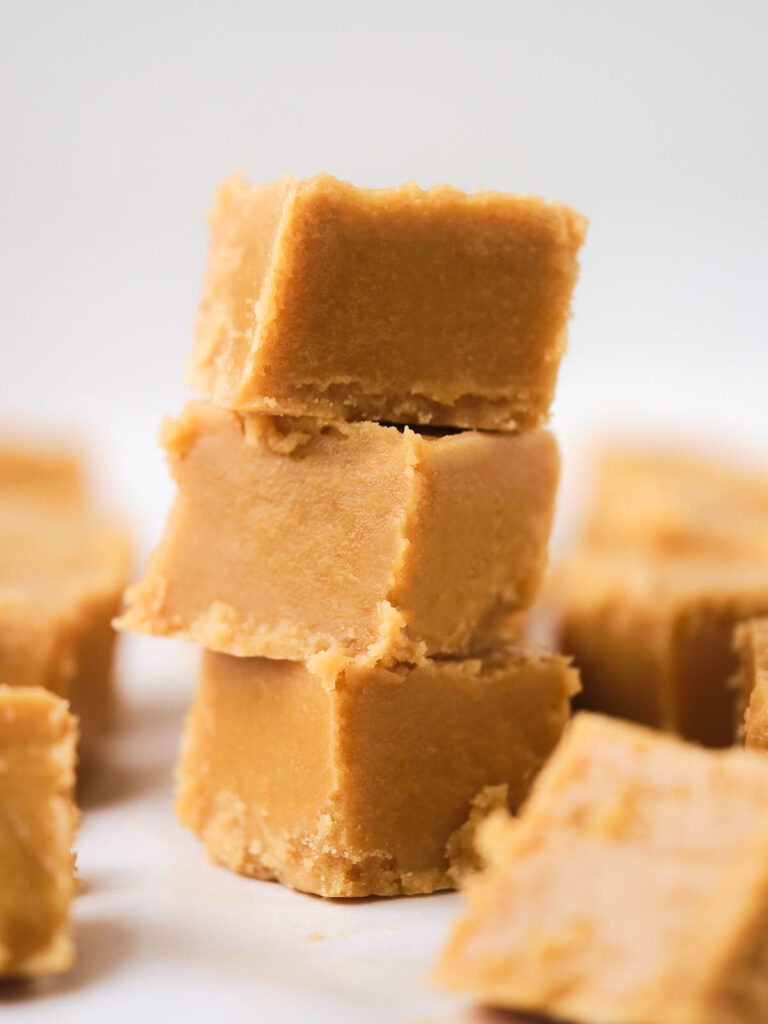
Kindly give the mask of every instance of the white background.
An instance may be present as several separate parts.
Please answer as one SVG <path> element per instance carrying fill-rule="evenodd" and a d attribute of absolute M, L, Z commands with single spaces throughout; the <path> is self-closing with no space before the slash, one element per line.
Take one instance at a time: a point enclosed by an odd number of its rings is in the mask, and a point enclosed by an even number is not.
<path fill-rule="evenodd" d="M 568 466 L 564 506 L 578 487 L 587 442 L 616 430 L 668 434 L 759 458 L 767 440 L 766 280 L 768 276 L 768 5 L 762 0 L 603 0 L 348 3 L 298 0 L 271 3 L 74 0 L 58 3 L 0 2 L 0 417 L 13 430 L 57 427 L 89 444 L 102 485 L 133 522 L 142 549 L 156 537 L 170 492 L 154 439 L 161 415 L 179 410 L 205 247 L 204 215 L 217 181 L 237 167 L 258 181 L 325 170 L 363 185 L 391 185 L 405 180 L 532 192 L 567 201 L 592 219 L 554 418 Z M 103 937 L 83 925 L 83 966 L 67 989 L 12 1005 L 21 1020 L 90 1009 L 121 1019 L 137 1009 L 129 993 L 145 992 L 144 1017 L 162 1004 L 172 1020 L 180 998 L 205 1020 L 214 1005 L 238 1019 L 414 1021 L 433 1010 L 417 981 L 440 937 L 443 910 L 446 899 L 331 907 L 214 871 L 168 813 L 167 772 L 180 711 L 193 687 L 191 663 L 174 648 L 152 643 L 128 648 L 123 685 L 132 696 L 132 726 L 116 756 L 131 759 L 153 742 L 159 751 L 150 784 L 86 817 L 81 843 L 86 886 L 78 914 L 105 918 Z M 317 930 L 372 930 L 372 946 L 345 939 L 307 945 L 299 937 Z M 335 961 L 348 961 L 352 976 L 333 974 Z M 319 928 L 316 918 L 330 915 L 345 923 Z"/>

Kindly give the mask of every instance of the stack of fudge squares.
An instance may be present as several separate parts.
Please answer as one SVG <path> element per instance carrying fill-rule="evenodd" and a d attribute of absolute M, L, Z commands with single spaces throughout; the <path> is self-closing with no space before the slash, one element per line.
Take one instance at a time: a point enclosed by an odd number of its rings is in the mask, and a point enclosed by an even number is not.
<path fill-rule="evenodd" d="M 212 238 L 189 383 L 200 395 L 161 433 L 179 492 L 164 534 L 142 580 L 129 590 L 120 628 L 189 640 L 204 647 L 199 690 L 187 723 L 178 770 L 177 813 L 219 863 L 244 874 L 332 897 L 420 893 L 453 886 L 470 860 L 473 826 L 494 805 L 516 810 L 564 729 L 578 681 L 567 659 L 524 642 L 525 616 L 544 573 L 559 473 L 557 444 L 545 428 L 560 360 L 586 221 L 567 207 L 526 196 L 403 187 L 369 192 L 323 175 L 254 188 L 236 176 L 220 187 L 211 218 Z"/>

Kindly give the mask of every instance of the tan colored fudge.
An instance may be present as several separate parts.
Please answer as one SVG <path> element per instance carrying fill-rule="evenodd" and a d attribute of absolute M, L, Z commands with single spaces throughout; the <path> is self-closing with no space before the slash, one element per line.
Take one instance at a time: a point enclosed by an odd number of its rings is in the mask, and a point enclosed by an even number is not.
<path fill-rule="evenodd" d="M 741 559 L 760 558 L 768 563 L 768 469 L 761 475 L 756 471 L 740 470 L 729 465 L 653 448 L 626 448 L 605 451 L 599 462 L 593 503 L 587 517 L 586 538 L 593 544 L 603 546 L 626 546 L 668 554 Z"/>
<path fill-rule="evenodd" d="M 417 667 L 350 669 L 325 683 L 302 663 L 204 653 L 199 693 L 186 726 L 178 772 L 177 812 L 181 822 L 202 838 L 212 858 L 234 871 L 328 897 L 422 893 L 453 886 L 467 860 L 471 828 L 489 806 L 504 804 L 515 810 L 560 735 L 569 715 L 569 698 L 578 686 L 577 676 L 562 657 L 529 647 L 481 661 L 433 661 Z"/>
<path fill-rule="evenodd" d="M 56 973 L 69 969 L 75 959 L 69 917 L 75 886 L 72 846 L 77 819 L 73 795 L 77 733 L 76 719 L 70 714 L 66 702 L 42 688 L 0 686 L 0 976 L 22 977 Z"/>
<path fill-rule="evenodd" d="M 42 502 L 64 508 L 80 509 L 87 503 L 87 489 L 81 463 L 76 454 L 67 449 L 6 440 L 0 442 L 0 512 L 10 504 Z"/>
<path fill-rule="evenodd" d="M 538 778 L 518 820 L 493 815 L 482 827 L 478 839 L 487 863 L 486 871 L 468 882 L 469 905 L 440 960 L 436 979 L 449 988 L 468 991 L 486 1003 L 584 1024 L 759 1024 L 768 1013 L 768 760 L 744 749 L 713 753 L 635 726 L 581 713 Z"/>
<path fill-rule="evenodd" d="M 0 683 L 22 686 L 43 686 L 70 701 L 87 741 L 108 722 L 111 705 L 110 673 L 114 634 L 111 625 L 130 572 L 130 551 L 124 529 L 94 513 L 77 460 L 63 452 L 8 446 L 0 448 Z"/>
<path fill-rule="evenodd" d="M 578 270 L 577 257 L 587 221 L 563 205 L 528 196 L 481 192 L 469 195 L 445 186 L 424 191 L 413 185 L 375 191 L 357 188 L 324 174 L 300 181 L 289 175 L 266 187 L 249 186 L 237 175 L 220 187 L 211 217 L 211 245 L 190 375 L 191 387 L 226 408 L 274 414 L 512 430 L 537 427 L 546 420 L 565 343 L 570 301 Z"/>
<path fill-rule="evenodd" d="M 740 664 L 735 678 L 738 732 L 747 747 L 768 751 L 768 618 L 750 620 L 737 626 L 735 633 L 735 644 Z"/>
<path fill-rule="evenodd" d="M 323 425 L 318 420 L 244 416 L 194 401 L 177 421 L 166 426 L 165 441 L 179 492 L 162 540 L 140 584 L 129 590 L 120 628 L 182 638 L 225 653 L 312 661 L 332 678 L 346 662 L 417 661 L 431 654 L 474 653 L 500 634 L 508 617 L 531 603 L 545 566 L 559 470 L 555 440 L 544 430 L 512 435 L 466 432 L 435 435 L 371 423 Z"/>
<path fill-rule="evenodd" d="M 715 746 L 731 744 L 734 738 L 734 688 L 728 683 L 738 664 L 731 642 L 735 624 L 768 611 L 768 563 L 661 558 L 648 554 L 596 550 L 584 547 L 573 555 L 550 589 L 557 601 L 561 649 L 573 658 L 582 675 L 584 707 L 677 732 L 686 738 Z"/>

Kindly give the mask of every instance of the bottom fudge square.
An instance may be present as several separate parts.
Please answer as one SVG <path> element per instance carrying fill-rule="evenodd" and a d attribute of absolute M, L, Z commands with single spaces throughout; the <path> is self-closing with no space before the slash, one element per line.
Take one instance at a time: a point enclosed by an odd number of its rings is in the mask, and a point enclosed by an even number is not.
<path fill-rule="evenodd" d="M 768 751 L 768 616 L 740 624 L 735 631 L 735 647 L 740 659 L 740 667 L 734 679 L 737 707 L 737 732 L 747 747 Z"/>
<path fill-rule="evenodd" d="M 487 867 L 468 884 L 469 910 L 452 937 L 438 967 L 436 980 L 449 988 L 472 992 L 484 1002 L 586 1024 L 748 1024 L 768 1019 L 768 775 L 768 760 L 748 750 L 708 751 L 646 729 L 581 712 L 535 784 L 517 821 L 498 811 L 482 825 L 477 839 Z"/>
<path fill-rule="evenodd" d="M 39 687 L 8 687 L 0 685 L 0 976 L 23 977 L 56 973 L 68 969 L 74 961 L 74 949 L 70 933 L 69 912 L 75 886 L 72 847 L 77 817 L 73 796 L 77 725 L 64 700 Z"/>
<path fill-rule="evenodd" d="M 570 696 L 579 685 L 567 659 L 530 647 L 485 660 L 429 661 L 417 667 L 347 669 L 331 683 L 312 673 L 304 663 L 204 653 L 199 693 L 187 724 L 178 771 L 177 811 L 181 822 L 202 838 L 212 859 L 241 874 L 280 881 L 297 889 L 329 897 L 423 893 L 454 886 L 468 859 L 472 825 L 493 802 L 517 809 L 535 775 L 559 739 L 570 713 Z"/>

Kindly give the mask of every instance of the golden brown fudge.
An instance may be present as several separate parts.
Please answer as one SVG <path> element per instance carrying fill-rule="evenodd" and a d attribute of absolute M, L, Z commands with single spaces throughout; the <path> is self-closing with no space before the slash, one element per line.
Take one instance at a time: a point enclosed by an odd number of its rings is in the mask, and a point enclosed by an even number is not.
<path fill-rule="evenodd" d="M 586 533 L 588 540 L 596 545 L 628 546 L 675 555 L 697 555 L 709 557 L 761 558 L 768 562 L 768 468 L 763 475 L 712 461 L 706 461 L 658 449 L 625 448 L 606 451 L 598 465 L 595 496 L 587 521 Z"/>
<path fill-rule="evenodd" d="M 768 750 L 768 618 L 751 620 L 738 626 L 735 632 L 735 643 L 740 662 L 739 669 L 735 677 L 737 714 L 737 729 L 746 746 L 762 750 Z"/>
<path fill-rule="evenodd" d="M 65 701 L 40 688 L 0 686 L 0 975 L 16 977 L 56 973 L 68 969 L 74 961 L 74 948 L 70 932 L 69 911 L 74 892 L 74 857 L 71 850 L 77 818 L 73 796 L 77 724 Z"/>
<path fill-rule="evenodd" d="M 65 507 L 80 508 L 86 503 L 87 491 L 81 464 L 75 454 L 68 450 L 7 441 L 0 443 L 0 508 L 11 502 L 43 501 Z"/>
<path fill-rule="evenodd" d="M 211 246 L 190 376 L 191 387 L 226 408 L 274 414 L 512 430 L 536 427 L 546 420 L 565 343 L 570 301 L 578 270 L 577 258 L 587 221 L 563 205 L 528 196 L 481 192 L 469 195 L 444 185 L 424 192 L 413 184 L 371 192 L 321 174 L 301 181 L 289 176 L 265 187 L 250 186 L 236 175 L 220 187 L 211 217 Z"/>
<path fill-rule="evenodd" d="M 70 700 L 87 741 L 108 721 L 111 702 L 110 673 L 114 635 L 110 622 L 116 612 L 131 568 L 128 541 L 122 528 L 98 516 L 91 507 L 78 462 L 72 457 L 56 451 L 0 447 L 0 683 L 21 686 L 41 685 Z"/>
<path fill-rule="evenodd" d="M 278 881 L 301 890 L 332 897 L 420 893 L 453 886 L 467 859 L 467 818 L 474 824 L 487 807 L 503 803 L 515 810 L 560 735 L 569 715 L 569 697 L 578 687 L 577 677 L 564 658 L 533 648 L 513 650 L 486 660 L 428 662 L 419 667 L 348 668 L 331 682 L 324 682 L 302 663 L 204 653 L 199 693 L 186 727 L 179 767 L 177 812 L 182 823 L 201 837 L 213 859 L 238 873 Z"/>
<path fill-rule="evenodd" d="M 683 737 L 716 746 L 734 742 L 734 691 L 729 681 L 738 663 L 732 645 L 733 628 L 738 622 L 768 612 L 768 563 L 664 558 L 625 552 L 603 551 L 586 547 L 575 553 L 561 572 L 553 589 L 559 606 L 561 650 L 572 656 L 582 675 L 584 707 L 679 732 Z"/>
<path fill-rule="evenodd" d="M 118 624 L 122 628 L 185 639 L 224 653 L 313 661 L 315 670 L 323 663 L 330 678 L 349 660 L 365 666 L 381 660 L 417 661 L 430 654 L 474 652 L 498 634 L 508 616 L 531 603 L 544 568 L 560 465 L 554 439 L 544 430 L 512 435 L 465 432 L 435 436 L 368 422 L 351 424 L 240 415 L 203 402 L 192 402 L 179 420 L 166 426 L 165 441 L 179 494 L 160 544 L 141 582 L 127 593 L 128 609 Z"/>
<path fill-rule="evenodd" d="M 768 957 L 768 761 L 749 751 L 710 752 L 642 728 L 584 714 L 577 716 L 562 743 L 539 777 L 517 821 L 497 812 L 481 828 L 478 839 L 488 868 L 468 882 L 469 907 L 440 960 L 436 978 L 447 987 L 471 992 L 484 1002 L 584 1024 L 758 1024 L 768 1016 L 768 988 L 764 976 Z"/>

